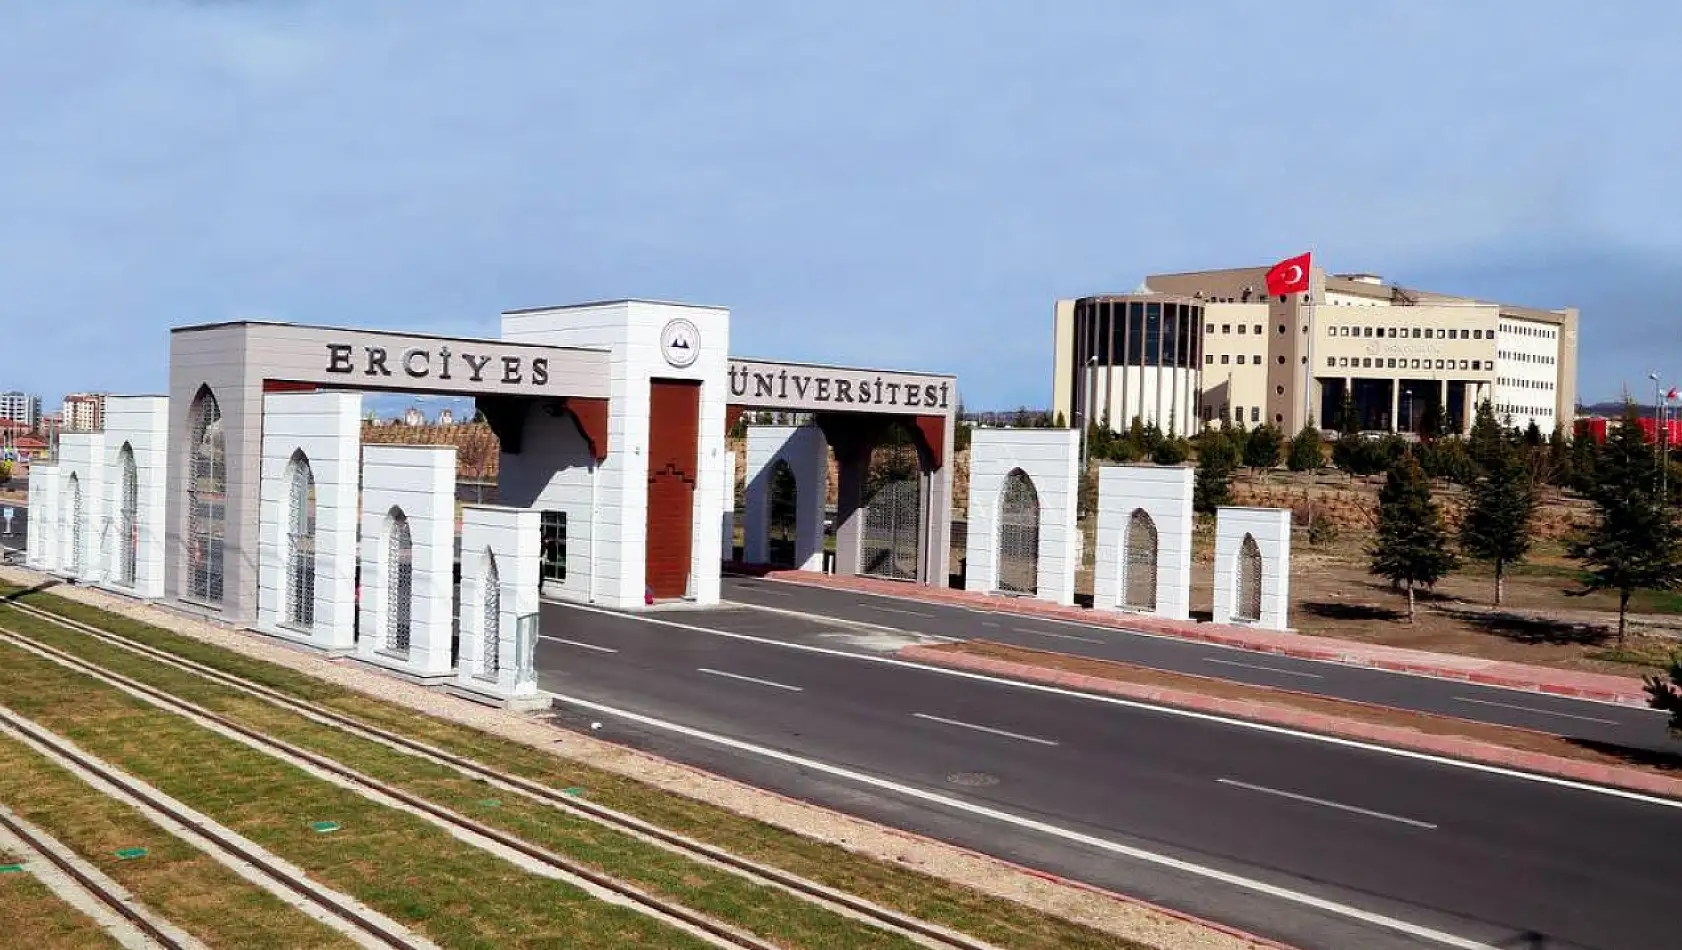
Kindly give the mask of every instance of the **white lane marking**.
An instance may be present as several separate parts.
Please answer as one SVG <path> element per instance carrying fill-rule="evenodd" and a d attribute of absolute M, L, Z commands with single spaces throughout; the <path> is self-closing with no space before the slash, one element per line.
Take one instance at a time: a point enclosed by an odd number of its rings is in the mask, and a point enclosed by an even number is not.
<path fill-rule="evenodd" d="M 911 713 L 913 717 L 944 724 L 964 728 L 1019 740 L 1049 746 L 1058 746 L 1059 742 L 1025 735 L 1000 729 L 946 718 L 923 713 Z"/>
<path fill-rule="evenodd" d="M 1203 657 L 1205 662 L 1246 668 L 1285 675 L 1316 679 L 1325 678 L 1320 674 L 1316 674 L 1236 661 L 1207 657 Z"/>
<path fill-rule="evenodd" d="M 896 608 L 882 607 L 860 602 L 855 605 L 876 611 L 928 618 L 932 618 L 936 615 L 930 613 Z"/>
<path fill-rule="evenodd" d="M 1529 706 L 1457 696 L 1453 699 L 1463 702 L 1519 710 L 1532 713 L 1612 725 L 1618 725 L 1618 721 L 1607 719 L 1553 711 Z"/>
<path fill-rule="evenodd" d="M 568 608 L 763 645 L 904 668 L 932 674 L 1178 717 L 1413 760 L 1670 808 L 1682 809 L 1682 800 L 1665 798 L 1625 789 L 1503 767 L 1336 736 L 1319 734 L 1282 726 L 1095 693 L 1087 693 L 1049 685 L 1011 679 L 965 670 L 936 666 L 901 659 L 788 642 L 668 620 L 642 614 L 625 613 L 568 602 Z"/>
<path fill-rule="evenodd" d="M 1396 822 L 1430 830 L 1435 830 L 1439 827 L 1435 824 L 1296 793 L 1225 778 L 1215 780 L 1221 784 L 1326 807 L 1375 818 Z"/>
<path fill-rule="evenodd" d="M 825 615 L 740 601 L 731 601 L 735 605 L 765 612 L 795 617 L 830 626 L 857 627 L 897 637 L 908 642 L 922 642 L 935 641 L 952 643 L 961 642 L 961 638 L 957 638 L 908 630 L 901 628 L 852 619 Z M 569 602 L 550 601 L 565 606 L 576 606 Z M 834 634 L 819 634 L 820 637 L 828 637 Z"/>
<path fill-rule="evenodd" d="M 1462 950 L 1497 950 L 1489 945 L 1291 889 L 1033 819 L 811 759 L 576 697 L 545 691 L 552 699 L 706 742 L 842 778 L 914 799 L 1143 862 L 1196 876 Z"/>
<path fill-rule="evenodd" d="M 1067 634 L 1062 634 L 1019 627 L 1011 629 L 1014 632 L 1050 638 L 1077 641 L 1098 644 L 1105 642 L 1100 639 Z"/>
<path fill-rule="evenodd" d="M 764 686 L 777 688 L 789 691 L 803 691 L 803 687 L 784 684 L 735 673 L 728 672 L 710 668 L 697 668 L 698 672 L 715 676 L 753 683 Z"/>
<path fill-rule="evenodd" d="M 793 593 L 789 592 L 771 590 L 759 587 L 746 588 L 753 592 L 768 596 L 781 597 L 794 597 Z"/>
<path fill-rule="evenodd" d="M 548 635 L 540 635 L 538 639 L 610 654 L 619 653 L 619 649 Z"/>
<path fill-rule="evenodd" d="M 1001 624 L 994 621 L 982 621 L 981 626 L 986 627 L 999 628 Z"/>

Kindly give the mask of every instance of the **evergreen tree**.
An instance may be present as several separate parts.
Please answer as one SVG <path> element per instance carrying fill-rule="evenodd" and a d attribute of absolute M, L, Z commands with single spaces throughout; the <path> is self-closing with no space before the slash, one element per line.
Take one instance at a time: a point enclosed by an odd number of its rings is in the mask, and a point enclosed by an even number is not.
<path fill-rule="evenodd" d="M 1601 447 L 1585 427 L 1571 441 L 1571 486 L 1585 494 L 1589 492 L 1596 480 L 1597 463 Z"/>
<path fill-rule="evenodd" d="M 1556 425 L 1549 437 L 1547 456 L 1547 481 L 1551 484 L 1561 487 L 1573 484 L 1572 464 L 1573 460 L 1573 447 L 1565 435 L 1562 426 Z"/>
<path fill-rule="evenodd" d="M 1463 549 L 1474 558 L 1491 562 L 1495 573 L 1495 606 L 1503 603 L 1505 571 L 1508 565 L 1522 561 L 1532 543 L 1531 526 L 1539 500 L 1530 473 L 1516 449 L 1509 447 L 1489 458 L 1472 483 L 1467 506 L 1460 525 L 1460 540 Z"/>
<path fill-rule="evenodd" d="M 1409 623 L 1414 623 L 1416 587 L 1433 587 L 1443 576 L 1458 568 L 1458 560 L 1448 544 L 1449 538 L 1438 507 L 1431 498 L 1427 481 L 1416 461 L 1409 456 L 1392 466 L 1380 494 L 1377 536 L 1369 551 L 1371 559 L 1370 573 L 1387 578 L 1406 589 Z"/>
<path fill-rule="evenodd" d="M 1289 447 L 1287 462 L 1288 468 L 1294 472 L 1312 471 L 1318 469 L 1323 463 L 1322 440 L 1319 432 L 1311 425 L 1306 425 L 1292 440 Z"/>
<path fill-rule="evenodd" d="M 1342 434 L 1352 435 L 1360 432 L 1360 418 L 1357 408 L 1350 391 L 1345 390 L 1335 418 L 1333 427 Z"/>
<path fill-rule="evenodd" d="M 1527 447 L 1534 448 L 1540 447 L 1544 443 L 1544 438 L 1536 421 L 1532 418 L 1524 431 L 1523 438 L 1524 443 Z"/>
<path fill-rule="evenodd" d="M 1063 429 L 1068 427 L 1067 421 L 1065 415 L 1062 411 L 1058 411 L 1053 422 L 1053 428 Z"/>
<path fill-rule="evenodd" d="M 1445 411 L 1437 393 L 1432 392 L 1425 398 L 1418 428 L 1418 434 L 1422 440 L 1432 440 L 1442 437 L 1445 433 Z"/>
<path fill-rule="evenodd" d="M 1505 432 L 1495 415 L 1490 401 L 1486 400 L 1479 404 L 1467 443 L 1468 450 L 1474 463 L 1482 470 L 1498 459 L 1509 450 L 1510 445 Z"/>
<path fill-rule="evenodd" d="M 1151 454 L 1152 461 L 1159 465 L 1178 465 L 1186 461 L 1189 455 L 1189 447 L 1183 439 L 1175 438 L 1164 438 L 1156 446 Z"/>
<path fill-rule="evenodd" d="M 1198 512 L 1213 513 L 1216 508 L 1230 503 L 1230 487 L 1233 474 L 1239 460 L 1233 441 L 1219 433 L 1213 433 L 1200 447 L 1194 485 L 1194 507 Z"/>
<path fill-rule="evenodd" d="M 1278 465 L 1283 441 L 1282 432 L 1269 422 L 1257 427 L 1247 437 L 1242 451 L 1244 464 L 1253 469 L 1272 469 Z"/>
<path fill-rule="evenodd" d="M 1668 680 L 1657 676 L 1647 678 L 1646 689 L 1650 697 L 1649 704 L 1654 708 L 1670 712 L 1669 727 L 1674 734 L 1682 735 L 1682 656 L 1673 656 L 1668 672 Z"/>
<path fill-rule="evenodd" d="M 1627 404 L 1622 422 L 1610 432 L 1598 458 L 1594 482 L 1587 493 L 1595 508 L 1592 522 L 1568 543 L 1568 554 L 1585 566 L 1585 593 L 1600 590 L 1617 591 L 1619 598 L 1618 643 L 1625 643 L 1627 607 L 1633 592 L 1641 589 L 1670 590 L 1682 585 L 1682 527 L 1660 496 L 1657 461 L 1646 441 L 1633 404 Z"/>

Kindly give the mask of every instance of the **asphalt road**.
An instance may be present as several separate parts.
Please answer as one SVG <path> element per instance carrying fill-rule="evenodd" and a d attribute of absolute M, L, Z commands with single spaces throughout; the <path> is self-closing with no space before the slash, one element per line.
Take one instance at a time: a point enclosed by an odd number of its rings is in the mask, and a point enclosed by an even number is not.
<path fill-rule="evenodd" d="M 1589 743 L 1610 743 L 1634 749 L 1682 754 L 1682 742 L 1668 732 L 1665 714 L 1651 710 L 1429 678 L 1328 662 L 1302 660 L 1111 628 L 1059 622 L 768 580 L 725 577 L 723 596 L 729 601 L 867 623 L 930 636 L 986 639 L 1025 647 L 1127 662 L 1137 665 L 1548 732 Z"/>
<path fill-rule="evenodd" d="M 894 637 L 747 608 L 626 616 L 545 603 L 538 662 L 542 687 L 558 694 L 555 719 L 578 728 L 601 721 L 599 735 L 781 792 L 1312 948 L 1451 946 L 1650 948 L 1674 944 L 1673 891 L 1682 874 L 1682 808 L 1173 712 L 872 660 Z"/>
<path fill-rule="evenodd" d="M 0 502 L 0 509 L 11 508 L 15 514 L 11 521 L 11 534 L 0 534 L 0 547 L 15 549 L 21 551 L 26 547 L 29 508 L 21 504 L 10 502 Z M 4 520 L 0 518 L 0 532 L 4 531 L 6 526 Z"/>

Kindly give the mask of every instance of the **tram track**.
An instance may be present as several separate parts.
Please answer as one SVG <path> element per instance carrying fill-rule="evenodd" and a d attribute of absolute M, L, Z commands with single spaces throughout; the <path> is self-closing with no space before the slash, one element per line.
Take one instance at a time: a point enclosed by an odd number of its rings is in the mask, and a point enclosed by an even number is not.
<path fill-rule="evenodd" d="M 937 950 L 994 950 L 990 944 L 674 832 L 610 808 L 360 720 L 323 705 L 78 620 L 15 601 L 6 605 L 21 613 L 260 700 L 319 724 L 422 760 L 445 766 L 464 776 L 643 841 L 690 860 L 720 868 L 756 884 L 777 889 L 831 911 Z M 398 802 L 434 822 L 488 840 L 604 892 L 637 909 L 728 946 L 772 950 L 776 945 L 602 872 L 362 773 L 332 758 L 274 738 L 185 699 L 0 624 L 0 639 L 136 693 L 153 703 L 237 734 L 241 741 L 325 771 L 341 781 Z"/>

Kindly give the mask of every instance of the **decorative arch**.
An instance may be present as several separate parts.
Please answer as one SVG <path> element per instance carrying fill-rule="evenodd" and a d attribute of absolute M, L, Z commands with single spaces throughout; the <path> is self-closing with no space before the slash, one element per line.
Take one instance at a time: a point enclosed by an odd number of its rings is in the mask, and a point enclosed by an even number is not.
<path fill-rule="evenodd" d="M 284 609 L 285 622 L 293 626 L 307 629 L 314 626 L 317 522 L 317 490 L 312 468 L 306 455 L 301 450 L 294 453 L 288 464 L 286 480 L 287 489 Z"/>
<path fill-rule="evenodd" d="M 119 479 L 118 494 L 118 512 L 116 529 L 117 559 L 116 582 L 131 588 L 136 585 L 139 547 L 138 524 L 138 507 L 139 501 L 137 465 L 131 443 L 125 442 L 120 448 L 118 456 Z"/>
<path fill-rule="evenodd" d="M 1157 528 L 1151 516 L 1142 508 L 1136 508 L 1129 517 L 1125 536 L 1122 585 L 1122 606 L 1128 609 L 1153 612 L 1157 607 L 1157 583 L 1159 552 L 1159 541 Z"/>
<path fill-rule="evenodd" d="M 84 528 L 82 488 L 78 473 L 72 472 L 69 477 L 61 508 L 61 534 L 68 546 L 64 562 L 65 570 L 72 574 L 81 574 L 83 565 Z"/>
<path fill-rule="evenodd" d="M 413 541 L 409 521 L 400 507 L 393 506 L 388 513 L 386 520 L 385 636 L 384 645 L 387 651 L 406 655 L 410 650 L 413 615 Z"/>
<path fill-rule="evenodd" d="M 485 569 L 483 576 L 480 673 L 484 678 L 495 679 L 500 675 L 501 591 L 500 572 L 495 554 L 487 547 L 484 553 Z"/>
<path fill-rule="evenodd" d="M 1232 619 L 1244 622 L 1259 622 L 1261 615 L 1262 554 L 1253 534 L 1246 533 L 1241 543 L 1236 561 L 1236 593 Z"/>
<path fill-rule="evenodd" d="M 190 408 L 188 429 L 187 540 L 184 550 L 188 598 L 214 604 L 222 603 L 225 591 L 225 560 L 227 471 L 224 426 L 219 404 L 210 388 L 204 385 L 197 393 Z"/>
<path fill-rule="evenodd" d="M 1036 594 L 1038 589 L 1039 544 L 1041 509 L 1038 493 L 1030 476 L 1022 468 L 1015 468 L 1006 475 L 1001 488 L 999 501 L 997 562 L 997 588 L 1003 591 L 1025 594 Z"/>

